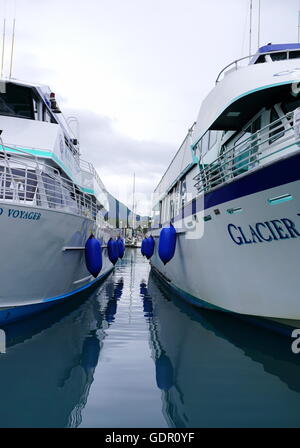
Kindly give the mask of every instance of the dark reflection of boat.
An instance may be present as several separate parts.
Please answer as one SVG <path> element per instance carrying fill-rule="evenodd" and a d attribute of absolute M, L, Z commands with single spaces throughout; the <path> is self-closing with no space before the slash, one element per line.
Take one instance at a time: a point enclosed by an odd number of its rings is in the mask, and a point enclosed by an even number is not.
<path fill-rule="evenodd" d="M 170 292 L 150 273 L 148 290 L 144 290 L 144 297 L 152 297 L 153 315 L 149 320 L 152 353 L 155 360 L 157 384 L 162 391 L 164 416 L 172 427 L 221 427 L 300 426 L 300 355 L 293 354 L 291 350 L 291 339 L 279 335 L 263 328 L 259 328 L 230 315 L 207 310 L 198 310 L 174 296 L 170 299 Z"/>
<path fill-rule="evenodd" d="M 117 311 L 117 301 L 121 298 L 123 290 L 124 282 L 123 278 L 120 278 L 116 284 L 115 283 L 114 289 L 112 293 L 108 294 L 109 299 L 106 306 L 105 317 L 107 322 L 110 324 L 115 321 L 115 315 Z"/>
<path fill-rule="evenodd" d="M 38 319 L 34 318 L 4 327 L 6 335 L 6 354 L 0 355 L 0 427 L 77 427 L 81 421 L 81 412 L 86 403 L 90 387 L 93 381 L 93 376 L 105 335 L 105 330 L 108 326 L 108 320 L 112 321 L 117 309 L 107 311 L 107 305 L 112 300 L 116 301 L 122 294 L 121 280 L 114 286 L 112 277 L 99 289 L 107 288 L 105 296 L 108 300 L 97 301 L 98 288 L 91 296 L 85 294 L 68 304 L 63 304 L 40 315 Z"/>

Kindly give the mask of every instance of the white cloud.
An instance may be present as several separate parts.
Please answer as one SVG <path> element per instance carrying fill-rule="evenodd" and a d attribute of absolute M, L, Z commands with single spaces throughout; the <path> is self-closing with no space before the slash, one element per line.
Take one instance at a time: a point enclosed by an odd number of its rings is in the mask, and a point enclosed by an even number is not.
<path fill-rule="evenodd" d="M 117 196 L 119 185 L 122 191 L 131 191 L 133 171 L 137 174 L 136 184 L 137 192 L 145 193 L 149 196 L 190 126 L 195 121 L 202 100 L 213 86 L 218 72 L 231 61 L 248 53 L 249 0 L 113 0 L 21 0 L 17 0 L 17 19 L 14 76 L 48 84 L 56 92 L 63 110 L 76 112 L 81 122 L 82 143 L 85 148 L 84 155 L 96 165 L 109 190 Z M 292 42 L 297 40 L 298 0 L 263 0 L 261 4 L 261 45 L 270 42 Z M 7 0 L 7 67 L 9 54 L 13 1 Z M 253 0 L 253 52 L 257 44 L 257 10 L 258 0 Z"/>

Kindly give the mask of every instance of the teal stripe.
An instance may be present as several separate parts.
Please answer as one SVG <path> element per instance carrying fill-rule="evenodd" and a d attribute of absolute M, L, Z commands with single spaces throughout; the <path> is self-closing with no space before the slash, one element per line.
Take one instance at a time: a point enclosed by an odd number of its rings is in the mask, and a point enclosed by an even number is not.
<path fill-rule="evenodd" d="M 19 148 L 15 149 L 8 147 L 4 147 L 5 151 L 13 153 L 20 154 L 19 150 L 32 155 L 39 156 L 52 159 L 54 161 L 63 169 L 76 185 L 77 185 L 77 183 L 69 170 L 59 158 L 53 153 L 48 151 L 44 151 L 32 149 L 27 149 Z M 92 194 L 95 195 L 95 194 L 94 190 L 86 188 L 79 186 L 80 190 L 86 193 Z"/>

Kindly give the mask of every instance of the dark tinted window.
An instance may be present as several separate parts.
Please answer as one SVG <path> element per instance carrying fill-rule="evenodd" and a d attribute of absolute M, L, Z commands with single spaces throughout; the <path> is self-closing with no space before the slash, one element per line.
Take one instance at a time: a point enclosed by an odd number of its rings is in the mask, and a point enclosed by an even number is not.
<path fill-rule="evenodd" d="M 273 61 L 276 61 L 283 60 L 287 59 L 287 53 L 285 52 L 278 52 L 280 53 L 275 53 L 271 54 L 271 57 Z"/>
<path fill-rule="evenodd" d="M 291 51 L 289 54 L 289 59 L 300 58 L 300 51 Z"/>
<path fill-rule="evenodd" d="M 33 102 L 32 93 L 31 89 L 26 87 L 16 85 L 9 83 L 5 84 L 6 89 L 6 93 L 0 93 L 0 114 L 3 115 L 19 117 L 24 118 L 34 119 Z"/>
<path fill-rule="evenodd" d="M 270 132 L 269 136 L 270 138 L 269 142 L 270 144 L 274 142 L 276 140 L 284 135 L 284 126 L 279 126 L 283 123 L 279 120 L 279 116 L 274 107 L 272 107 L 270 117 L 270 123 L 276 122 L 274 124 L 270 124 L 269 130 L 275 129 L 274 131 Z"/>
<path fill-rule="evenodd" d="M 281 107 L 284 113 L 287 114 L 287 113 L 292 111 L 299 107 L 300 107 L 300 99 L 293 99 L 295 100 L 284 102 L 282 102 Z"/>
<path fill-rule="evenodd" d="M 266 56 L 262 55 L 260 56 L 259 56 L 255 63 L 255 64 L 260 63 L 264 63 L 265 61 L 265 57 Z"/>

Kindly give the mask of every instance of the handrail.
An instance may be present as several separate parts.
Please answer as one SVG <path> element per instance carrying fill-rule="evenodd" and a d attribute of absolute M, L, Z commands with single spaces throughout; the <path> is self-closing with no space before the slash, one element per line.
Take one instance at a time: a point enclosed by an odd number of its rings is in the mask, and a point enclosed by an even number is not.
<path fill-rule="evenodd" d="M 239 142 L 230 148 L 226 148 L 214 161 L 206 166 L 199 164 L 200 171 L 193 179 L 197 182 L 193 185 L 198 189 L 198 194 L 210 191 L 214 188 L 258 167 L 263 161 L 295 144 L 299 143 L 299 139 L 295 138 L 294 128 L 291 124 L 287 127 L 283 127 L 282 118 L 291 118 L 293 112 L 291 112 L 262 128 L 245 139 Z M 272 144 L 274 140 L 274 144 L 270 147 L 270 141 Z"/>
<path fill-rule="evenodd" d="M 95 197 L 80 190 L 78 186 L 71 180 L 61 175 L 57 169 L 40 161 L 37 157 L 32 156 L 29 158 L 27 153 L 22 151 L 18 154 L 7 153 L 5 149 L 6 147 L 0 138 L 0 151 L 2 148 L 2 159 L 0 159 L 0 200 L 10 204 L 24 205 L 52 209 L 56 209 L 77 215 L 83 216 L 104 223 L 104 218 L 101 212 L 102 206 Z M 29 160 L 32 162 L 30 165 Z"/>
<path fill-rule="evenodd" d="M 80 158 L 73 158 L 78 165 L 78 166 L 82 171 L 86 171 L 90 173 L 95 179 L 98 184 L 100 189 L 105 193 L 108 193 L 103 183 L 94 167 L 91 163 Z M 0 151 L 1 149 L 5 150 L 5 148 L 10 149 L 16 151 L 21 154 L 15 154 L 16 158 L 18 156 L 22 157 L 24 156 L 29 160 L 33 160 L 38 164 L 42 166 L 47 166 L 49 169 L 49 165 L 42 162 L 40 158 L 27 152 L 23 150 L 18 146 L 10 144 L 6 144 L 2 143 L 0 146 Z M 60 176 L 61 176 L 60 172 L 56 168 L 51 165 L 51 169 Z M 33 146 L 27 149 L 35 149 Z"/>
<path fill-rule="evenodd" d="M 285 52 L 287 53 L 287 59 L 289 59 L 289 55 L 291 52 L 300 51 L 300 47 L 296 49 L 279 50 L 269 51 L 258 53 L 257 53 L 243 57 L 233 61 L 222 69 L 219 73 L 217 77 L 215 82 L 216 84 L 219 82 L 221 74 L 227 70 L 227 69 L 233 65 L 235 65 L 237 71 L 238 67 L 237 64 L 242 61 L 248 59 L 252 58 L 256 56 L 267 55 Z"/>

